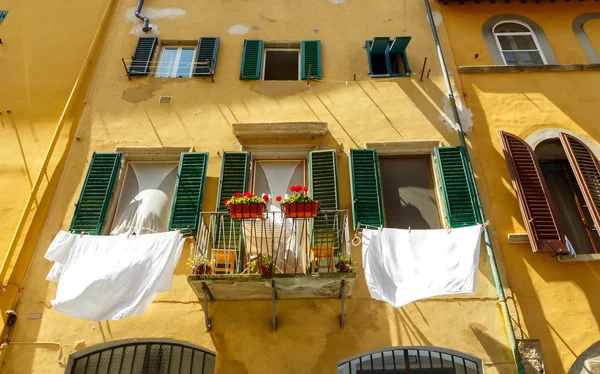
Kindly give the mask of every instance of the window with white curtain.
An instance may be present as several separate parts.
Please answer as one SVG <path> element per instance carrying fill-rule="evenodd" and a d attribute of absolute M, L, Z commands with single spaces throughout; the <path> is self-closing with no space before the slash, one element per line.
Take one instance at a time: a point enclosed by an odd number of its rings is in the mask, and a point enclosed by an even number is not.
<path fill-rule="evenodd" d="M 110 235 L 133 234 L 148 234 L 168 231 L 168 227 L 178 167 L 178 162 L 128 162 L 126 167 L 122 186 Z"/>
<path fill-rule="evenodd" d="M 494 26 L 493 31 L 497 44 L 506 65 L 527 65 L 546 64 L 547 62 L 534 32 L 529 26 L 524 23 L 517 21 L 503 21 Z"/>
<path fill-rule="evenodd" d="M 156 77 L 163 78 L 187 78 L 191 77 L 194 63 L 194 58 L 196 50 L 194 47 L 187 47 L 167 46 L 162 49 L 159 59 L 158 68 L 157 67 Z"/>

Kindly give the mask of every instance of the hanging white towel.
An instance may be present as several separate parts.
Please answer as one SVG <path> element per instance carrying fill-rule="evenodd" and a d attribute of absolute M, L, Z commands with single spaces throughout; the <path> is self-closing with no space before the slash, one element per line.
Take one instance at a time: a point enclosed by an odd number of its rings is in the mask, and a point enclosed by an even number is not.
<path fill-rule="evenodd" d="M 132 236 L 83 236 L 59 233 L 57 237 L 58 241 L 52 243 L 45 257 L 56 262 L 47 277 L 51 280 L 58 279 L 56 298 L 50 302 L 56 310 L 72 316 L 95 321 L 106 320 L 116 320 L 143 313 L 151 303 L 158 292 L 164 292 L 171 289 L 174 269 L 179 259 L 184 243 L 178 231 L 164 233 Z M 65 243 L 73 243 L 70 249 Z M 68 253 L 66 260 L 64 254 Z"/>
<path fill-rule="evenodd" d="M 363 264 L 366 282 L 372 298 L 387 302 L 397 308 L 417 300 L 440 295 L 474 293 L 480 249 L 481 225 L 473 226 L 448 230 L 415 230 L 387 229 L 363 231 Z"/>

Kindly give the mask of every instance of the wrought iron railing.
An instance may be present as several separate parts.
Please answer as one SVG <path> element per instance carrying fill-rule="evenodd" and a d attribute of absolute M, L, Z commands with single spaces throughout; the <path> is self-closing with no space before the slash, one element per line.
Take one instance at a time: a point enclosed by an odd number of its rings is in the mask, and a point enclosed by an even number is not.
<path fill-rule="evenodd" d="M 261 272 L 260 264 L 266 259 L 272 264 L 273 274 L 290 274 L 336 272 L 336 264 L 341 257 L 350 255 L 348 215 L 346 210 L 319 211 L 317 218 L 285 218 L 284 213 L 279 211 L 265 212 L 260 219 L 231 219 L 228 212 L 202 212 L 200 218 L 201 222 L 197 237 L 195 257 L 209 260 L 211 269 L 204 268 L 202 273 L 211 274 L 252 274 Z"/>

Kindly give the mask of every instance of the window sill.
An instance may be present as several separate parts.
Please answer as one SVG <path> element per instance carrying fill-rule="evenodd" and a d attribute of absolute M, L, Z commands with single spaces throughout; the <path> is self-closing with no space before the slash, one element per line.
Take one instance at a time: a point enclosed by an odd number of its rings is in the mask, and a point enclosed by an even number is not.
<path fill-rule="evenodd" d="M 374 74 L 376 75 L 370 74 L 371 79 L 372 78 L 389 78 L 406 77 L 410 77 L 411 75 L 410 71 L 406 74 Z"/>
<path fill-rule="evenodd" d="M 556 256 L 557 261 L 561 263 L 566 262 L 583 262 L 600 261 L 600 254 L 579 254 L 575 257 L 574 257 L 566 255 Z"/>
<path fill-rule="evenodd" d="M 531 72 L 564 72 L 587 71 L 600 71 L 600 64 L 555 64 L 553 65 L 548 64 L 544 65 L 490 65 L 468 66 L 459 66 L 459 73 L 464 74 L 491 73 L 508 73 Z"/>

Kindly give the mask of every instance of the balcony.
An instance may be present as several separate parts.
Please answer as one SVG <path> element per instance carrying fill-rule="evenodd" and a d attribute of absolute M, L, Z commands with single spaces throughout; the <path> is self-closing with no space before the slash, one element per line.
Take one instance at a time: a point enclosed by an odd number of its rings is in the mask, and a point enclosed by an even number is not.
<path fill-rule="evenodd" d="M 285 218 L 282 211 L 265 212 L 259 219 L 231 219 L 228 212 L 201 212 L 201 222 L 196 241 L 195 257 L 210 260 L 209 264 L 200 265 L 193 274 L 188 276 L 188 282 L 200 300 L 204 302 L 206 329 L 211 329 L 211 321 L 208 315 L 208 301 L 233 300 L 272 300 L 272 326 L 276 330 L 275 301 L 279 299 L 340 298 L 342 309 L 340 323 L 343 327 L 343 312 L 344 298 L 352 296 L 356 277 L 355 272 L 341 272 L 336 265 L 342 257 L 350 254 L 348 211 L 320 211 L 316 218 Z"/>

